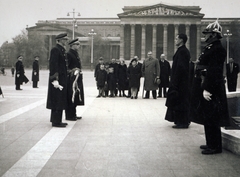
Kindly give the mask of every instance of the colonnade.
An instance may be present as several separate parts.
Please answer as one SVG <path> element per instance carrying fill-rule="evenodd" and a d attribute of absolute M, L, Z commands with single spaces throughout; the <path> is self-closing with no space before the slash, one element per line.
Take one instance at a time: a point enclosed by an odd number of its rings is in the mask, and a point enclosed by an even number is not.
<path fill-rule="evenodd" d="M 195 42 L 194 46 L 196 46 L 195 52 L 197 56 L 200 54 L 201 46 L 201 34 L 200 29 L 201 31 L 201 25 L 196 25 L 196 31 L 192 32 L 192 33 L 196 33 L 195 35 L 191 35 L 191 29 L 190 30 L 191 24 L 158 24 L 161 25 L 163 25 L 163 32 L 162 36 L 163 36 L 162 42 L 163 48 L 163 52 L 167 57 L 168 55 L 169 50 L 168 48 L 168 44 L 169 42 L 174 43 L 174 41 L 169 41 L 168 37 L 169 35 L 174 35 L 174 40 L 176 35 L 180 32 L 179 27 L 180 25 L 184 25 L 185 27 L 184 33 L 188 36 L 188 43 L 187 41 L 186 46 L 190 51 L 190 41 Z M 131 30 L 130 31 L 130 57 L 134 57 L 132 56 L 136 55 L 135 51 L 135 46 L 136 31 L 135 24 L 121 24 L 120 31 L 120 58 L 125 58 L 124 54 L 124 50 L 126 50 L 126 46 L 124 46 L 125 37 L 124 30 L 126 26 L 126 25 L 130 25 Z M 145 59 L 146 55 L 146 24 L 141 24 L 141 55 L 141 59 Z M 159 57 L 155 55 L 157 54 L 157 31 L 158 33 L 157 29 L 157 24 L 151 24 L 152 26 L 152 40 L 151 38 L 152 43 L 152 47 L 153 57 Z M 170 34 L 168 28 L 169 25 L 173 25 L 174 27 L 174 33 L 172 34 L 173 33 Z M 174 44 L 174 48 L 170 50 L 172 50 L 176 51 L 177 48 Z M 194 36 L 195 39 L 191 39 L 191 36 Z"/>

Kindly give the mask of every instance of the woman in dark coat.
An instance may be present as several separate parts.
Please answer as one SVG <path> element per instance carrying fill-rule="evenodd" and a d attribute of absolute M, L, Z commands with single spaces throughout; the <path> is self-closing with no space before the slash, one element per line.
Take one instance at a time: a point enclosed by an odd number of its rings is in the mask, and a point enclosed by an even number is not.
<path fill-rule="evenodd" d="M 33 70 L 32 69 L 32 74 L 33 88 L 39 88 L 37 86 L 39 79 L 39 62 L 38 64 L 39 57 L 37 56 L 34 57 L 35 59 L 32 66 Z"/>
<path fill-rule="evenodd" d="M 137 66 L 137 59 L 134 58 L 133 60 L 132 58 L 131 65 L 130 64 L 127 71 L 129 80 L 129 86 L 131 89 L 131 99 L 135 98 L 136 99 L 137 99 L 137 95 L 138 89 L 140 86 L 141 70 L 141 66 L 140 68 L 138 64 Z"/>
<path fill-rule="evenodd" d="M 118 84 L 119 96 L 122 97 L 120 96 L 126 97 L 125 93 L 126 92 L 124 91 L 128 89 L 127 74 L 127 67 L 124 61 L 125 60 L 120 60 L 120 64 L 118 66 Z"/>
<path fill-rule="evenodd" d="M 223 73 L 223 68 L 226 55 L 226 52 L 221 43 L 220 38 L 222 38 L 221 33 L 221 27 L 217 21 L 207 26 L 208 27 L 202 32 L 205 36 L 205 41 L 208 43 L 205 47 L 197 62 L 196 67 L 195 76 L 193 82 L 190 109 L 190 117 L 192 121 L 204 125 L 206 140 L 206 144 L 199 147 L 203 149 L 202 154 L 214 154 L 222 152 L 222 144 L 221 131 L 220 126 L 229 126 L 229 119 L 227 103 L 225 87 Z"/>

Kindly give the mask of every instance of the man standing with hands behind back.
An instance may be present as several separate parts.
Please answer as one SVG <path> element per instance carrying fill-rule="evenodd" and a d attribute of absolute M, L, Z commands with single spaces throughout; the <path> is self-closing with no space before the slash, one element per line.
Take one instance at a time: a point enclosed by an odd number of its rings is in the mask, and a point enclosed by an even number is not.
<path fill-rule="evenodd" d="M 63 33 L 56 36 L 57 43 L 55 47 L 53 47 L 50 53 L 49 68 L 50 73 L 49 74 L 48 92 L 47 103 L 47 109 L 51 109 L 51 113 L 50 122 L 52 122 L 52 126 L 55 127 L 66 127 L 67 123 L 62 123 L 62 116 L 63 110 L 67 109 L 66 108 L 67 100 L 67 70 L 66 55 L 66 51 L 65 47 L 68 41 L 67 34 L 68 33 Z"/>

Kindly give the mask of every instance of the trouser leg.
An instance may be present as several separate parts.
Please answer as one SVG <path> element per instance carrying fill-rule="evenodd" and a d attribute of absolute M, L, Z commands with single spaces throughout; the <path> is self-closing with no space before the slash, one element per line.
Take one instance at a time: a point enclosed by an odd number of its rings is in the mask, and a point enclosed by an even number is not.
<path fill-rule="evenodd" d="M 63 110 L 53 110 L 52 108 L 51 113 L 50 122 L 57 124 L 62 122 L 62 114 Z"/>
<path fill-rule="evenodd" d="M 218 150 L 222 149 L 222 145 L 221 130 L 219 126 L 213 125 L 206 123 L 204 126 L 206 141 L 207 146 L 212 149 L 220 149 Z"/>
<path fill-rule="evenodd" d="M 165 99 L 167 95 L 167 87 L 163 87 L 163 91 L 164 97 Z"/>
<path fill-rule="evenodd" d="M 145 98 L 149 98 L 150 91 L 146 91 Z"/>
<path fill-rule="evenodd" d="M 76 118 L 76 106 L 74 105 L 73 106 L 69 106 L 67 109 L 66 107 L 65 114 L 67 120 L 72 120 Z"/>
<path fill-rule="evenodd" d="M 157 95 L 156 97 L 157 93 L 156 90 L 152 90 L 152 94 L 154 99 L 156 99 Z"/>

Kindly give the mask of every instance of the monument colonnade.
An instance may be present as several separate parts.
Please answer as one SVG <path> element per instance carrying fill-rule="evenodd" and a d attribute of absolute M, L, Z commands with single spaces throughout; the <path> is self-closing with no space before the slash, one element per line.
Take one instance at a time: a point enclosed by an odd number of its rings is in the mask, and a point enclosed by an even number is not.
<path fill-rule="evenodd" d="M 142 59 L 146 59 L 146 27 L 147 25 L 151 25 L 152 27 L 152 40 L 151 38 L 152 44 L 151 50 L 153 53 L 153 57 L 158 57 L 160 56 L 156 56 L 157 52 L 157 33 L 161 31 L 157 31 L 157 25 L 162 25 L 163 27 L 163 32 L 162 36 L 163 36 L 162 42 L 163 48 L 163 52 L 167 57 L 168 55 L 169 50 L 174 50 L 174 53 L 177 49 L 176 45 L 175 47 L 175 44 L 173 49 L 168 49 L 168 44 L 169 42 L 174 43 L 174 41 L 169 41 L 168 35 L 173 35 L 175 40 L 175 38 L 181 31 L 179 28 L 180 25 L 185 27 L 184 33 L 188 36 L 188 40 L 186 44 L 186 46 L 190 51 L 190 41 L 195 41 L 196 51 L 196 56 L 200 56 L 201 46 L 201 24 L 197 24 L 185 23 L 184 24 L 180 23 L 173 23 L 175 24 L 169 23 L 164 23 L 156 24 L 158 23 L 152 24 L 141 24 L 126 23 L 120 25 L 120 58 L 124 58 L 124 51 L 127 50 L 126 46 L 124 45 L 125 37 L 125 33 L 124 35 L 126 25 L 130 25 L 131 28 L 130 33 L 130 55 L 132 58 L 135 54 L 136 56 L 135 49 L 135 45 L 136 47 L 135 41 L 136 35 L 136 25 L 140 25 L 141 27 L 141 56 L 138 56 Z M 192 33 L 196 33 L 196 39 L 192 40 L 190 38 L 190 29 L 191 25 L 196 25 L 196 31 Z M 169 24 L 174 26 L 174 33 L 170 33 L 168 29 Z"/>

